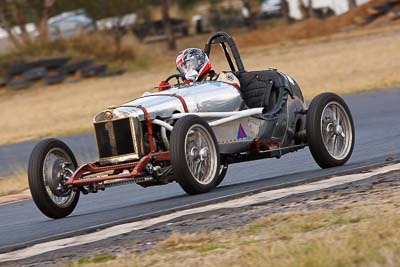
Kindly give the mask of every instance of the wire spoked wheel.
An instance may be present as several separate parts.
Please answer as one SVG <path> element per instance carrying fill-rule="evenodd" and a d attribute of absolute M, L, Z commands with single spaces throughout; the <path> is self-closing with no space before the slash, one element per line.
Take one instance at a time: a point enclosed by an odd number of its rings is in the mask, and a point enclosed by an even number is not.
<path fill-rule="evenodd" d="M 28 177 L 31 194 L 34 201 L 38 208 L 47 216 L 55 219 L 67 216 L 73 211 L 77 204 L 79 197 L 79 191 L 75 191 L 64 184 L 73 174 L 77 166 L 76 160 L 72 152 L 66 144 L 56 139 L 46 139 L 37 144 L 32 153 L 29 161 L 28 172 Z"/>
<path fill-rule="evenodd" d="M 175 123 L 174 128 L 171 134 L 170 146 L 171 162 L 176 180 L 187 193 L 192 194 L 204 193 L 217 186 L 221 167 L 218 146 L 215 136 L 211 128 L 205 120 L 197 116 L 188 115 L 180 119 Z"/>
<path fill-rule="evenodd" d="M 336 102 L 331 102 L 327 104 L 322 113 L 321 122 L 321 131 L 323 138 L 324 144 L 327 150 L 332 157 L 338 160 L 345 158 L 348 154 L 352 146 L 353 134 L 351 129 L 352 127 L 348 114 L 340 104 Z"/>
<path fill-rule="evenodd" d="M 186 161 L 193 177 L 201 184 L 209 184 L 214 177 L 215 172 L 217 167 L 216 162 L 217 156 L 215 147 L 211 136 L 209 132 L 203 126 L 199 124 L 195 124 L 190 127 L 187 133 L 185 140 L 186 147 L 185 148 Z"/>
<path fill-rule="evenodd" d="M 306 130 L 307 134 L 307 139 L 310 150 L 315 160 L 320 167 L 325 168 L 337 166 L 345 164 L 351 156 L 354 146 L 355 137 L 353 120 L 349 108 L 342 98 L 335 94 L 331 93 L 323 93 L 313 99 L 307 112 Z"/>
<path fill-rule="evenodd" d="M 43 181 L 47 192 L 50 198 L 56 206 L 64 208 L 67 207 L 72 203 L 75 197 L 76 192 L 69 188 L 65 187 L 64 183 L 71 177 L 76 167 L 72 165 L 72 160 L 68 153 L 62 149 L 57 147 L 50 150 L 45 157 L 43 165 Z"/>

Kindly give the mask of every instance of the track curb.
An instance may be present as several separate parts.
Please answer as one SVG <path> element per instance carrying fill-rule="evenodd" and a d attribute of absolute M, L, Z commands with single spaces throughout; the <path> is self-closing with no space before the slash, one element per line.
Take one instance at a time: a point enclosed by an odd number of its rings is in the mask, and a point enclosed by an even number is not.
<path fill-rule="evenodd" d="M 29 199 L 31 198 L 31 194 L 28 191 L 30 190 L 26 190 L 22 192 L 17 194 L 13 194 L 2 196 L 0 198 L 0 205 L 3 205 L 12 203 L 17 202 L 23 200 Z"/>

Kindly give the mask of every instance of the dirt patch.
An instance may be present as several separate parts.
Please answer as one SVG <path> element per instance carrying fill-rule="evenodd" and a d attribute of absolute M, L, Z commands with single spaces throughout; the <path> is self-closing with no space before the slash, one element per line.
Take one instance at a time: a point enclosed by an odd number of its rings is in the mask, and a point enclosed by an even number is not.
<path fill-rule="evenodd" d="M 262 29 L 244 34 L 238 39 L 238 42 L 241 47 L 251 46 L 257 44 L 257 43 L 265 45 L 302 39 L 325 36 L 344 31 L 356 29 L 361 29 L 366 25 L 359 25 L 355 23 L 356 18 L 362 18 L 369 15 L 368 10 L 369 8 L 382 5 L 388 2 L 388 0 L 372 0 L 345 13 L 337 16 L 332 16 L 325 19 L 319 19 L 313 18 L 298 22 L 288 26 L 282 26 L 269 29 Z M 382 26 L 382 23 L 373 23 L 368 27 L 373 27 Z M 400 1 L 393 9 L 393 10 L 400 5 Z M 389 19 L 386 24 L 392 23 Z"/>

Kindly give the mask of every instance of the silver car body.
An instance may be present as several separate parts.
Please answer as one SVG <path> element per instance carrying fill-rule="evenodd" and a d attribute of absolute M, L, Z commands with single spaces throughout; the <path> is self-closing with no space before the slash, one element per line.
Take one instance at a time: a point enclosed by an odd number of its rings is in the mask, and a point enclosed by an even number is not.
<path fill-rule="evenodd" d="M 172 95 L 176 94 L 184 98 L 190 113 L 205 112 L 217 112 L 238 111 L 244 103 L 240 96 L 238 89 L 231 85 L 226 83 L 215 81 L 207 81 L 181 87 L 173 87 L 172 89 L 158 93 L 148 94 L 142 97 L 129 102 L 116 109 L 123 112 L 138 115 L 140 120 L 144 119 L 142 111 L 138 108 L 126 107 L 123 106 L 145 106 L 151 118 L 155 119 L 156 118 L 166 119 L 171 117 L 175 112 L 184 113 L 183 107 L 179 99 L 175 97 L 165 96 L 165 94 Z"/>
<path fill-rule="evenodd" d="M 135 99 L 120 106 L 108 109 L 96 115 L 94 119 L 94 123 L 99 123 L 105 121 L 105 112 L 112 112 L 114 120 L 129 117 L 141 121 L 145 121 L 145 114 L 139 106 L 145 107 L 149 115 L 152 120 L 160 120 L 170 124 L 176 119 L 187 114 L 194 114 L 203 117 L 211 125 L 220 147 L 220 153 L 224 154 L 237 153 L 248 151 L 254 140 L 270 140 L 271 145 L 281 148 L 290 145 L 294 135 L 297 119 L 293 117 L 302 115 L 296 115 L 295 110 L 304 110 L 305 106 L 302 100 L 295 97 L 289 98 L 279 112 L 273 116 L 269 117 L 261 117 L 262 113 L 262 108 L 250 110 L 246 110 L 246 107 L 238 89 L 230 84 L 218 81 L 203 81 L 192 84 L 175 86 L 168 90 L 162 92 L 152 93 L 148 93 L 139 98 Z M 184 99 L 188 110 L 186 114 L 182 102 L 174 95 L 177 95 Z M 120 160 L 114 159 L 111 161 L 106 161 L 103 163 L 114 163 Z M 226 122 L 218 123 L 221 118 L 227 118 Z M 135 135 L 139 136 L 142 134 L 138 131 Z M 254 114 L 259 116 L 247 115 L 246 114 Z M 122 162 L 127 160 L 121 158 Z"/>

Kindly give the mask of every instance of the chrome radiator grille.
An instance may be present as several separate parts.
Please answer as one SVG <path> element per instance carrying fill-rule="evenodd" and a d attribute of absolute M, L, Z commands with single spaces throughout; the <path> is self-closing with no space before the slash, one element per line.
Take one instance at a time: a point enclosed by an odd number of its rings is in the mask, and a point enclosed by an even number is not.
<path fill-rule="evenodd" d="M 132 118 L 124 118 L 108 121 L 98 122 L 94 124 L 99 155 L 100 160 L 100 164 L 105 164 L 116 163 L 138 159 L 141 154 L 141 137 L 140 124 Z"/>

